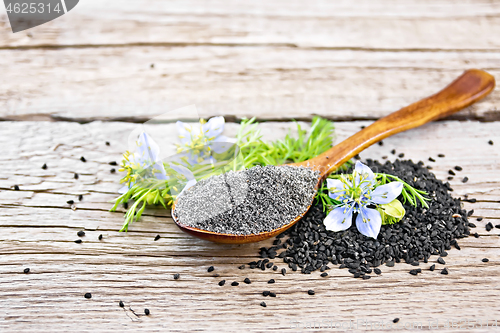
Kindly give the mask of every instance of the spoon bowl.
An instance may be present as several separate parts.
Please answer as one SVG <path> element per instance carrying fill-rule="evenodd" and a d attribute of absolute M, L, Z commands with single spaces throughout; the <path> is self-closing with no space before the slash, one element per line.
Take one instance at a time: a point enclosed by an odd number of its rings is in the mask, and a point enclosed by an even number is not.
<path fill-rule="evenodd" d="M 438 93 L 403 108 L 375 122 L 327 151 L 309 160 L 300 163 L 288 164 L 291 166 L 306 167 L 319 172 L 318 182 L 315 188 L 316 191 L 327 176 L 353 157 L 368 147 L 394 134 L 418 127 L 431 121 L 446 117 L 472 104 L 488 95 L 495 88 L 495 78 L 488 73 L 477 69 L 472 69 L 466 71 L 454 81 Z M 219 233 L 200 229 L 185 225 L 174 215 L 177 199 L 172 206 L 172 216 L 176 224 L 182 231 L 202 239 L 220 243 L 241 244 L 261 241 L 275 236 L 290 228 L 306 214 L 313 202 L 301 213 L 287 224 L 271 231 L 245 235 Z"/>

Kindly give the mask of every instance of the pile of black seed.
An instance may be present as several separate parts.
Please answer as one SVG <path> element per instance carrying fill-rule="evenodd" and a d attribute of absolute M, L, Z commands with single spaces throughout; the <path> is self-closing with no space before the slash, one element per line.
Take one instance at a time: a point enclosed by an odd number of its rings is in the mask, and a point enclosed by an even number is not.
<path fill-rule="evenodd" d="M 450 195 L 450 185 L 439 180 L 420 162 L 416 164 L 411 161 L 396 160 L 394 163 L 388 162 L 381 164 L 377 161 L 367 160 L 366 164 L 376 172 L 396 175 L 415 188 L 426 191 L 431 199 L 428 210 L 420 205 L 416 207 L 405 204 L 406 214 L 401 222 L 391 225 L 383 225 L 376 240 L 365 236 L 359 233 L 354 224 L 347 230 L 340 232 L 327 231 L 323 223 L 325 216 L 322 205 L 314 205 L 301 221 L 284 233 L 278 236 L 270 248 L 261 248 L 260 255 L 264 258 L 281 257 L 293 271 L 300 269 L 307 274 L 318 269 L 322 271 L 328 269 L 328 264 L 340 265 L 340 268 L 347 268 L 356 277 L 362 277 L 372 272 L 371 267 L 376 267 L 384 263 L 389 267 L 402 261 L 417 266 L 422 259 L 426 263 L 431 255 L 440 255 L 444 257 L 452 246 L 460 249 L 456 239 L 470 235 L 467 212 L 461 208 L 461 202 Z M 285 236 L 290 237 L 282 243 Z M 375 269 L 375 274 L 380 270 Z M 285 249 L 279 253 L 280 249 Z"/>
<path fill-rule="evenodd" d="M 288 223 L 304 212 L 311 203 L 315 194 L 315 187 L 318 181 L 319 173 L 303 167 L 279 166 L 270 165 L 263 167 L 257 166 L 243 171 L 227 173 L 202 180 L 180 196 L 173 213 L 181 224 L 201 229 L 220 233 L 246 235 L 269 231 L 279 228 Z"/>

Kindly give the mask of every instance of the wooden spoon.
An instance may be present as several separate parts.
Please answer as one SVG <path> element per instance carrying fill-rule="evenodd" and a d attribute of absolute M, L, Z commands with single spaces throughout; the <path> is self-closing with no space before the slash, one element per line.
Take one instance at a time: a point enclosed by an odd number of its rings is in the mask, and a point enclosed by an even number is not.
<path fill-rule="evenodd" d="M 445 88 L 436 94 L 414 103 L 375 122 L 327 151 L 312 159 L 299 163 L 289 165 L 307 167 L 320 172 L 316 190 L 327 176 L 347 161 L 368 147 L 385 138 L 400 132 L 420 126 L 434 120 L 448 116 L 466 107 L 483 98 L 495 88 L 495 78 L 486 72 L 476 69 L 472 69 L 467 71 Z M 312 205 L 312 203 L 301 214 L 284 226 L 269 232 L 247 235 L 223 234 L 204 230 L 184 225 L 172 214 L 175 222 L 180 229 L 187 233 L 200 238 L 219 243 L 229 243 L 234 244 L 256 242 L 270 238 L 279 234 L 291 227 L 302 218 Z M 171 211 L 175 210 L 175 202 Z"/>

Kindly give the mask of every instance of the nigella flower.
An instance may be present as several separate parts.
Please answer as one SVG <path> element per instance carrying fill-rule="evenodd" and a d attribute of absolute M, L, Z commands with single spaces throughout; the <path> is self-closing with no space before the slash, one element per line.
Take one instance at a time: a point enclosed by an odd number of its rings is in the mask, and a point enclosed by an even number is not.
<path fill-rule="evenodd" d="M 336 231 L 340 231 L 348 229 L 352 225 L 353 214 L 357 212 L 356 223 L 357 229 L 364 235 L 370 237 L 377 238 L 379 232 L 382 224 L 382 219 L 380 214 L 375 208 L 368 208 L 373 205 L 390 203 L 399 196 L 403 188 L 402 182 L 393 182 L 383 185 L 377 186 L 377 182 L 374 174 L 369 167 L 357 161 L 352 175 L 342 175 L 340 179 L 327 179 L 327 184 L 329 191 L 329 196 L 333 199 L 340 202 L 327 216 L 324 221 L 327 230 Z"/>
<path fill-rule="evenodd" d="M 181 144 L 178 144 L 178 153 L 185 153 L 188 155 L 187 162 L 192 165 L 195 164 L 201 164 L 209 162 L 215 162 L 212 156 L 212 152 L 217 153 L 222 153 L 228 150 L 237 140 L 221 135 L 223 134 L 225 121 L 223 116 L 211 118 L 208 122 L 202 119 L 199 124 L 192 125 L 178 121 L 176 124 Z"/>

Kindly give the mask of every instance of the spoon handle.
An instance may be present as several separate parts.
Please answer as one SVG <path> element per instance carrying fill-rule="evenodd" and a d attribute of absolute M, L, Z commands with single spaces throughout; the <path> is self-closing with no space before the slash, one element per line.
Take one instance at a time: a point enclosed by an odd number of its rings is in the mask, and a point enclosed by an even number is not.
<path fill-rule="evenodd" d="M 469 69 L 449 85 L 439 92 L 401 109 L 387 116 L 382 118 L 325 152 L 312 159 L 292 165 L 308 167 L 320 171 L 322 179 L 326 177 L 347 161 L 368 147 L 385 138 L 400 132 L 420 126 L 434 120 L 448 116 L 468 106 L 481 99 L 491 92 L 495 86 L 495 80 L 493 76 L 484 71 L 476 69 Z"/>

